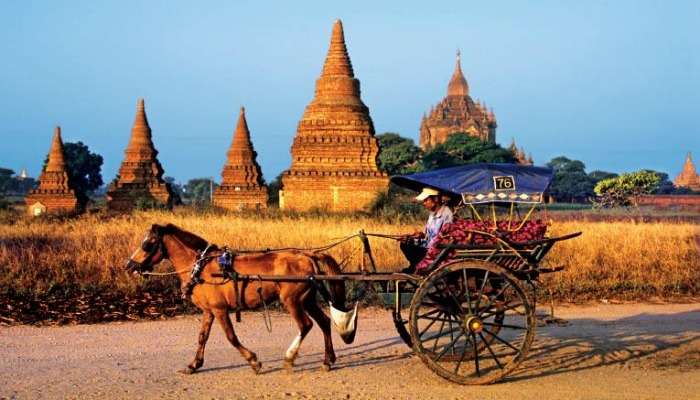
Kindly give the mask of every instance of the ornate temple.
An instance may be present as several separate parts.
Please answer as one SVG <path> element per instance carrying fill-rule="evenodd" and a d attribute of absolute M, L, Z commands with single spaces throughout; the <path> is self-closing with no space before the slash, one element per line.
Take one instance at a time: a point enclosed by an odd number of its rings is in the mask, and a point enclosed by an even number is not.
<path fill-rule="evenodd" d="M 241 107 L 240 114 L 229 151 L 227 153 L 227 160 L 222 171 L 222 184 L 214 191 L 213 198 L 214 205 L 231 210 L 252 209 L 263 209 L 267 207 L 268 189 L 263 183 L 261 170 L 256 161 L 257 154 L 254 150 L 250 138 L 250 134 L 245 115 L 245 109 Z"/>
<path fill-rule="evenodd" d="M 448 85 L 447 96 L 431 109 L 429 113 L 423 116 L 420 126 L 420 147 L 424 150 L 446 141 L 449 135 L 456 133 L 466 133 L 471 136 L 476 137 L 485 142 L 495 143 L 497 123 L 492 109 L 488 110 L 485 104 L 473 101 L 469 94 L 469 87 L 461 69 L 460 54 L 458 50 L 455 69 Z"/>
<path fill-rule="evenodd" d="M 686 157 L 683 169 L 679 175 L 674 179 L 674 185 L 678 187 L 683 187 L 688 188 L 694 191 L 700 191 L 700 178 L 692 161 L 691 153 L 689 152 Z"/>
<path fill-rule="evenodd" d="M 367 107 L 360 98 L 360 82 L 355 77 L 345 42 L 342 22 L 337 19 L 333 27 L 330 45 L 321 75 L 316 81 L 315 96 L 306 108 L 298 126 L 296 135 L 291 149 L 292 163 L 290 169 L 284 172 L 282 178 L 283 189 L 280 193 L 280 209 L 305 210 L 317 208 L 333 211 L 350 211 L 361 210 L 370 204 L 380 192 L 386 192 L 388 188 L 388 175 L 379 170 L 377 159 L 379 149 L 372 120 Z"/>
<path fill-rule="evenodd" d="M 38 187 L 30 191 L 25 198 L 25 202 L 28 206 L 27 210 L 30 215 L 37 216 L 47 213 L 55 214 L 76 212 L 79 208 L 79 204 L 78 199 L 73 189 L 67 172 L 63 144 L 61 137 L 61 131 L 60 127 L 56 127 L 48 156 L 48 160 L 45 168 L 40 175 Z"/>
<path fill-rule="evenodd" d="M 507 149 L 511 152 L 516 159 L 518 164 L 525 165 L 534 165 L 534 161 L 531 153 L 526 156 L 525 151 L 523 147 L 518 148 L 515 142 L 515 139 L 513 138 L 510 145 Z"/>
<path fill-rule="evenodd" d="M 125 152 L 125 156 L 116 178 L 109 187 L 107 193 L 107 202 L 110 209 L 122 211 L 132 210 L 141 200 L 147 204 L 158 204 L 171 208 L 173 200 L 171 186 L 163 180 L 163 169 L 156 157 L 158 153 L 152 141 L 152 133 L 146 116 L 143 98 L 138 100 L 135 120 L 132 128 L 130 141 Z"/>

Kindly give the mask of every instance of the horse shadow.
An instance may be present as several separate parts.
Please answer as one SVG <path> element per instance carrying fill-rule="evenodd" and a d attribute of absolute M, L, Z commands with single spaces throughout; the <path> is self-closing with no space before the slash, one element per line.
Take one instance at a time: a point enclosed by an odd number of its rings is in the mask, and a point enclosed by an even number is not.
<path fill-rule="evenodd" d="M 337 370 L 392 361 L 410 357 L 411 353 L 406 346 L 406 351 L 400 354 L 378 355 L 366 357 L 367 355 L 382 349 L 388 348 L 403 342 L 399 337 L 391 337 L 358 344 L 336 351 L 338 358 L 338 362 L 333 365 L 333 370 Z M 319 351 L 302 354 L 297 360 L 294 367 L 294 372 L 300 372 L 316 370 L 320 367 L 320 363 L 319 358 L 324 356 L 324 352 Z M 262 360 L 264 368 L 259 374 L 264 375 L 277 372 L 284 371 L 282 364 L 285 358 L 280 357 L 276 358 Z M 202 368 L 198 373 L 214 372 L 224 370 L 234 370 L 250 368 L 249 364 L 245 363 L 239 364 L 206 368 Z M 358 360 L 342 361 L 345 358 L 353 358 L 355 357 L 362 357 Z M 275 365 L 275 367 L 269 368 L 264 367 L 271 364 Z"/>

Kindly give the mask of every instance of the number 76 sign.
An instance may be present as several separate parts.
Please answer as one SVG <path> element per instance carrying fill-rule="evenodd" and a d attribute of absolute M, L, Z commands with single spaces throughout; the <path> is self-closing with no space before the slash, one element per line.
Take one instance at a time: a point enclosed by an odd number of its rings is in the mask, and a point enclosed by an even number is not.
<path fill-rule="evenodd" d="M 515 190 L 515 182 L 513 176 L 494 176 L 493 178 L 495 191 L 510 191 Z"/>

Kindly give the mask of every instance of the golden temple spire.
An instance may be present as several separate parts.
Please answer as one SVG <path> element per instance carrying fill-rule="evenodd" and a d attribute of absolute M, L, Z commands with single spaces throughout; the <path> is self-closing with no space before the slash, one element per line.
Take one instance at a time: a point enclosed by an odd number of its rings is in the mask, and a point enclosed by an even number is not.
<path fill-rule="evenodd" d="M 245 109 L 242 105 L 240 109 L 239 117 L 234 135 L 233 143 L 241 145 L 251 146 L 250 135 L 245 114 Z"/>
<path fill-rule="evenodd" d="M 232 143 L 227 153 L 227 159 L 222 171 L 222 179 L 221 184 L 214 192 L 213 199 L 215 206 L 233 210 L 240 210 L 245 208 L 258 209 L 267 208 L 267 188 L 263 183 L 262 175 L 260 167 L 256 160 L 256 155 L 252 144 L 245 114 L 245 108 L 241 107 L 235 131 L 233 136 Z"/>
<path fill-rule="evenodd" d="M 342 21 L 337 18 L 333 26 L 331 40 L 329 48 L 322 72 L 322 77 L 338 75 L 349 77 L 354 77 L 354 73 L 345 42 L 344 33 Z"/>
<path fill-rule="evenodd" d="M 461 67 L 461 54 L 459 50 L 457 50 L 457 53 L 455 69 L 448 85 L 448 96 L 465 96 L 469 95 L 469 88 L 466 80 L 462 72 Z"/>
<path fill-rule="evenodd" d="M 674 185 L 678 187 L 685 187 L 689 188 L 693 190 L 700 190 L 700 177 L 697 173 L 696 169 L 692 160 L 691 152 L 688 152 L 686 156 L 685 162 L 682 170 L 678 176 L 674 180 Z"/>
<path fill-rule="evenodd" d="M 61 136 L 61 130 L 60 126 L 56 126 L 55 128 L 51 146 L 48 157 L 48 160 L 46 168 L 46 172 L 65 172 L 66 168 L 63 143 Z"/>
<path fill-rule="evenodd" d="M 132 127 L 130 140 L 127 149 L 133 151 L 141 151 L 145 150 L 149 152 L 155 152 L 154 146 L 152 142 L 152 132 L 148 122 L 145 110 L 144 98 L 139 98 L 137 104 L 135 119 Z"/>
<path fill-rule="evenodd" d="M 686 156 L 686 157 L 683 168 L 679 176 L 684 177 L 687 179 L 697 176 L 697 172 L 693 162 L 692 160 L 692 156 L 690 152 L 688 152 Z"/>

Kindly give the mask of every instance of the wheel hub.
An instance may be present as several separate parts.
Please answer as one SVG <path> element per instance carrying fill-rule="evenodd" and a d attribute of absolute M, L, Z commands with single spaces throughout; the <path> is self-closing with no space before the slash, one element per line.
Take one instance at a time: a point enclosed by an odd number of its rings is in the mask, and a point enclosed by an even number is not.
<path fill-rule="evenodd" d="M 472 333 L 478 333 L 482 331 L 483 329 L 483 323 L 480 318 L 479 318 L 475 316 L 470 316 L 466 318 L 465 322 L 465 326 L 468 331 Z"/>

